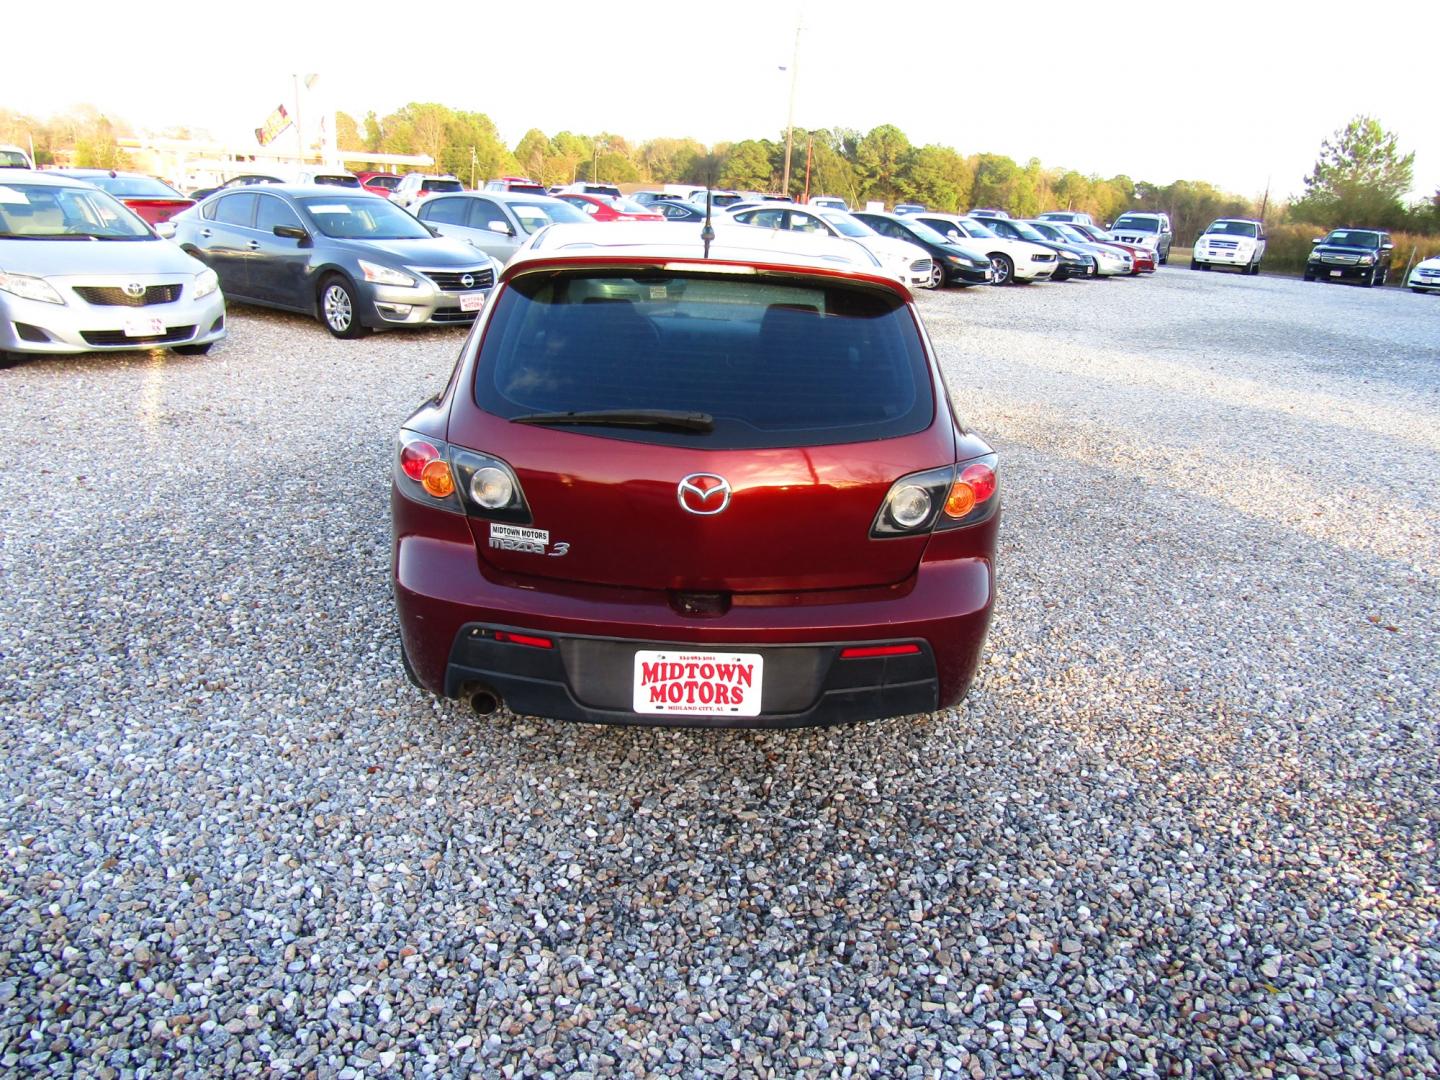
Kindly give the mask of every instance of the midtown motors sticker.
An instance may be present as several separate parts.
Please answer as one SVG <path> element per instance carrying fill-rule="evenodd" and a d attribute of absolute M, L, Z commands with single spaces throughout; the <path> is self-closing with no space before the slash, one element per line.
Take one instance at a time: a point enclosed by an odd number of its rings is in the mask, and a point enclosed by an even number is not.
<path fill-rule="evenodd" d="M 633 707 L 636 713 L 735 716 L 758 716 L 760 711 L 764 657 L 758 654 L 735 654 L 651 651 L 641 650 L 635 653 Z"/>

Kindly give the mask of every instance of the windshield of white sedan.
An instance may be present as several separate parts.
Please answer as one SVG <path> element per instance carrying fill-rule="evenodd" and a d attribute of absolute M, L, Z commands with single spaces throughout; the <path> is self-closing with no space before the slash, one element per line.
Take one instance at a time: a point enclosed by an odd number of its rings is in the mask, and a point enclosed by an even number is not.
<path fill-rule="evenodd" d="M 1139 232 L 1154 233 L 1159 231 L 1159 224 L 1157 218 L 1123 217 L 1115 222 L 1114 231 L 1125 230 Z"/>
<path fill-rule="evenodd" d="M 1025 239 L 1033 241 L 1043 241 L 1047 238 L 1036 229 L 1028 224 L 1023 222 L 1012 222 L 1011 225 L 1019 235 Z"/>
<path fill-rule="evenodd" d="M 852 238 L 860 238 L 876 235 L 873 230 L 850 217 L 847 213 L 839 211 L 822 213 L 820 216 L 840 233 L 844 236 Z"/>
<path fill-rule="evenodd" d="M 0 168 L 29 168 L 29 163 L 23 154 L 17 151 L 4 150 L 0 150 Z"/>
<path fill-rule="evenodd" d="M 974 219 L 966 219 L 963 224 L 965 228 L 973 238 L 993 238 L 997 235 L 991 229 Z"/>
<path fill-rule="evenodd" d="M 346 197 L 337 193 L 333 196 L 318 196 L 297 200 L 308 213 L 322 234 L 334 238 L 375 240 L 428 239 L 432 236 L 416 219 L 384 199 L 372 196 Z"/>
<path fill-rule="evenodd" d="M 1254 222 L 1242 221 L 1216 220 L 1206 230 L 1207 234 L 1223 234 L 1249 237 L 1253 238 L 1257 236 L 1257 227 Z"/>
<path fill-rule="evenodd" d="M 769 448 L 890 438 L 925 429 L 934 415 L 925 357 L 914 319 L 898 296 L 852 288 L 746 277 L 681 275 L 659 271 L 521 275 L 499 294 L 483 342 L 475 388 L 478 405 L 506 419 L 624 440 L 724 448 Z"/>
<path fill-rule="evenodd" d="M 915 220 L 906 222 L 906 227 L 915 237 L 928 243 L 945 244 L 950 242 L 947 238 L 929 226 Z"/>
<path fill-rule="evenodd" d="M 104 192 L 94 188 L 64 187 L 46 185 L 0 184 L 0 238 L 56 240 L 148 240 L 156 237 L 140 219 Z"/>

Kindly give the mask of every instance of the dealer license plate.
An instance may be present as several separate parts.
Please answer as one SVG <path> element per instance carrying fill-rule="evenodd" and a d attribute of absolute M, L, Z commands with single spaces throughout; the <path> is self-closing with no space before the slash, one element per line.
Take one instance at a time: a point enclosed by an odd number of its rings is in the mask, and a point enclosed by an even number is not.
<path fill-rule="evenodd" d="M 635 713 L 753 717 L 760 713 L 764 658 L 758 654 L 737 654 L 702 652 L 636 650 L 634 662 L 633 706 Z"/>
<path fill-rule="evenodd" d="M 460 310 L 464 312 L 472 312 L 481 310 L 484 303 L 484 293 L 475 293 L 473 294 L 462 294 L 459 299 L 460 306 Z"/>
<path fill-rule="evenodd" d="M 125 336 L 134 338 L 141 337 L 162 336 L 166 333 L 163 319 L 156 317 L 131 317 L 124 320 L 122 328 Z"/>
<path fill-rule="evenodd" d="M 1331 277 L 1341 277 L 1343 272 L 1340 270 L 1331 270 L 1329 273 Z"/>

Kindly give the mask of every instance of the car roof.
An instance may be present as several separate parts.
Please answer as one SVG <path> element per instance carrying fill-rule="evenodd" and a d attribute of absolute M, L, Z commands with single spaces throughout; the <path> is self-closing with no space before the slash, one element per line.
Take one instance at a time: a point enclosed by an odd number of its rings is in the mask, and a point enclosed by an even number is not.
<path fill-rule="evenodd" d="M 551 224 L 542 230 L 511 259 L 504 272 L 505 280 L 538 264 L 551 265 L 626 262 L 651 265 L 671 261 L 694 262 L 702 271 L 706 263 L 699 227 L 692 222 Z M 909 290 L 899 281 L 883 276 L 878 264 L 861 261 L 873 258 L 856 242 L 785 230 L 773 230 L 716 221 L 708 264 L 747 265 L 854 279 L 859 284 L 882 287 L 909 299 Z"/>
<path fill-rule="evenodd" d="M 515 192 L 492 190 L 468 190 L 456 192 L 444 192 L 436 197 L 451 198 L 481 198 L 504 204 L 516 203 L 533 204 L 537 202 L 546 203 L 561 203 L 565 201 L 557 196 L 527 192 Z"/>
<path fill-rule="evenodd" d="M 267 192 L 295 196 L 321 194 L 337 198 L 364 198 L 388 203 L 388 200 L 363 188 L 341 187 L 332 184 L 274 183 L 250 186 Z M 205 200 L 225 195 L 244 194 L 255 194 L 255 191 L 218 190 Z"/>
<path fill-rule="evenodd" d="M 52 170 L 43 171 L 22 169 L 8 169 L 0 173 L 0 184 L 35 184 L 60 187 L 79 187 L 94 190 L 95 185 L 89 184 L 82 175 Z M 108 171 L 100 170 L 91 170 L 88 175 L 109 175 Z"/>

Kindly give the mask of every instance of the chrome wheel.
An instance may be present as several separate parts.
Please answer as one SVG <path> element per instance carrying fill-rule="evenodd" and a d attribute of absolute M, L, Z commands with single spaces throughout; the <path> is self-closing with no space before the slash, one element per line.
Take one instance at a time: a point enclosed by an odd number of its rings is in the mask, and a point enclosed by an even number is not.
<path fill-rule="evenodd" d="M 1013 275 L 1013 265 L 1010 259 L 1002 254 L 994 254 L 990 258 L 993 274 L 992 285 L 1001 286 L 1011 282 Z"/>
<path fill-rule="evenodd" d="M 932 261 L 932 265 L 927 288 L 938 289 L 944 285 L 944 267 L 937 261 Z"/>
<path fill-rule="evenodd" d="M 334 283 L 325 290 L 323 301 L 324 317 L 328 327 L 336 334 L 343 334 L 348 331 L 353 321 L 353 305 L 348 291 L 338 283 Z"/>

